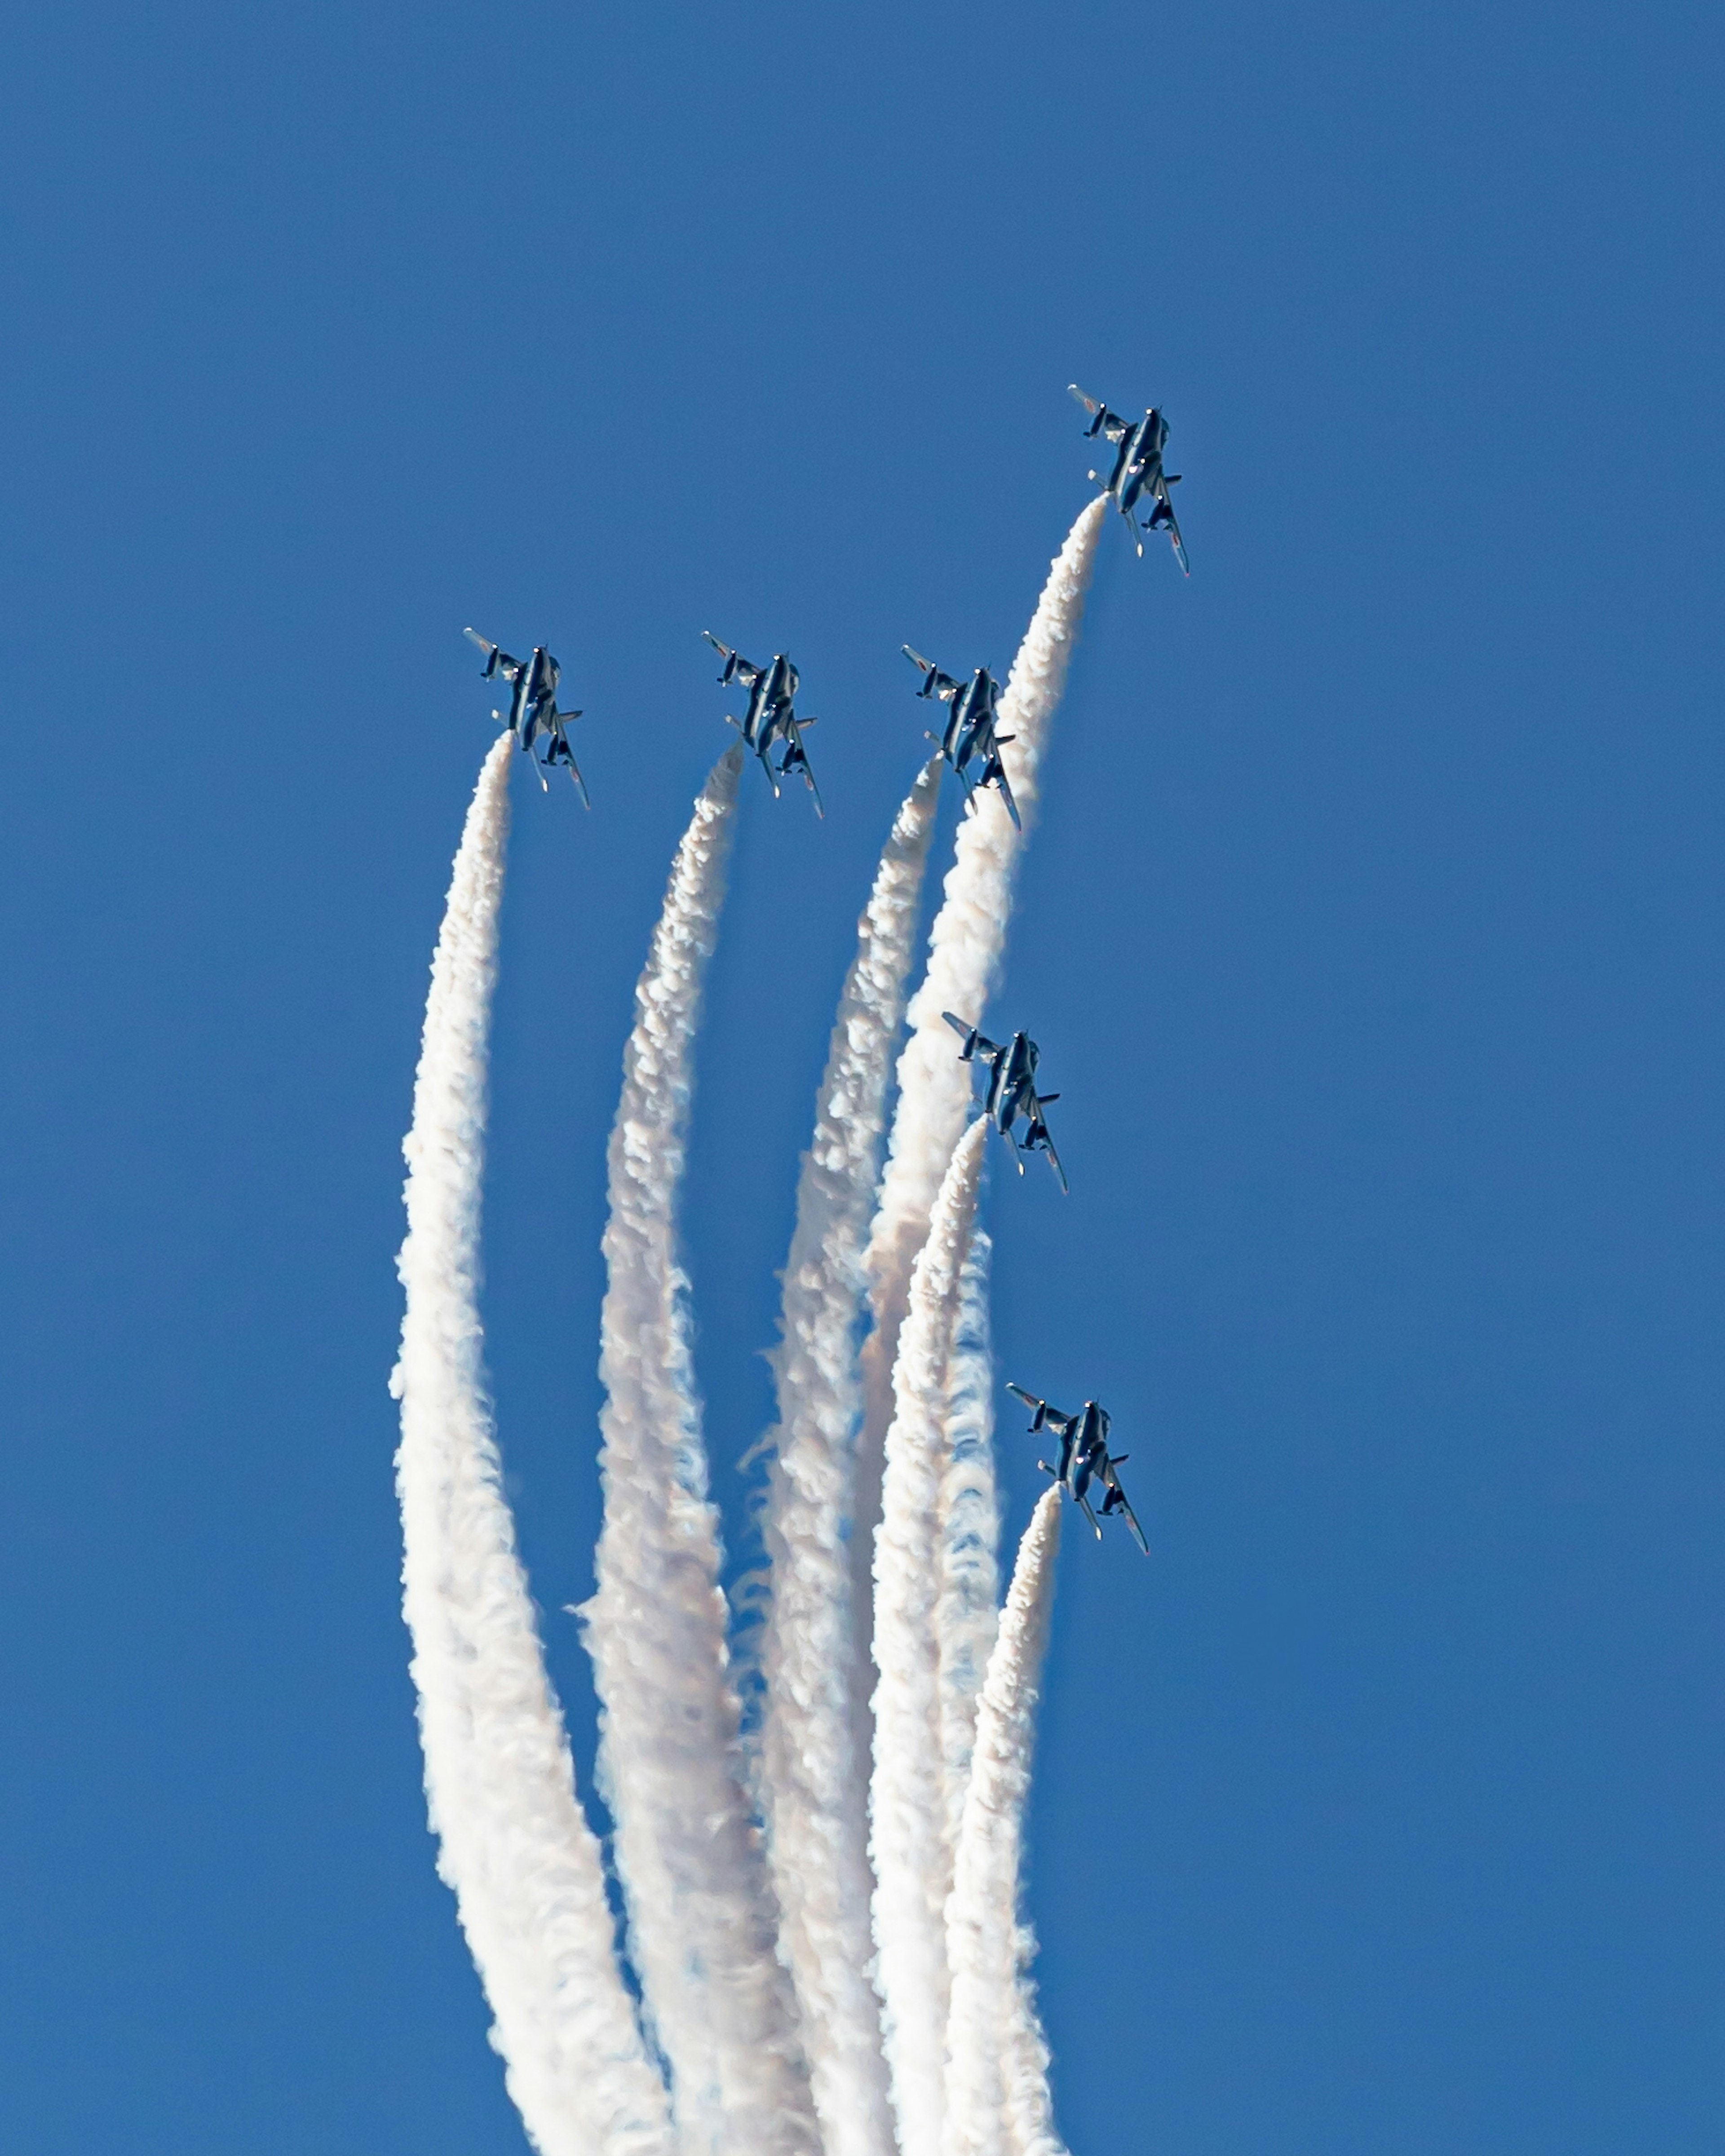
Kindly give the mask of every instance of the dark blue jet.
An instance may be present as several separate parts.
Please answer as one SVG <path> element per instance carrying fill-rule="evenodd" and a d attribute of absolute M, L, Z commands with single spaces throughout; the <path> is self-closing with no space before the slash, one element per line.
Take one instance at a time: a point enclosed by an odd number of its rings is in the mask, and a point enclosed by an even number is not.
<path fill-rule="evenodd" d="M 1060 1097 L 1056 1093 L 1039 1096 L 1034 1083 L 1040 1053 L 1037 1044 L 1019 1031 L 1006 1045 L 994 1044 L 968 1023 L 949 1012 L 942 1013 L 945 1021 L 963 1036 L 960 1060 L 982 1060 L 990 1071 L 984 1111 L 995 1127 L 1023 1153 L 1045 1152 L 1064 1192 L 1069 1192 L 1067 1178 L 1051 1141 L 1043 1111 L 1046 1105 Z M 1026 1122 L 1025 1135 L 1021 1141 L 1014 1139 L 1014 1126 L 1021 1114 Z M 1016 1163 L 1022 1175 L 1024 1165 L 1020 1158 Z"/>
<path fill-rule="evenodd" d="M 516 737 L 521 752 L 531 755 L 535 739 L 543 734 L 547 744 L 542 763 L 535 759 L 543 788 L 549 790 L 543 770 L 562 766 L 567 768 L 585 807 L 591 808 L 587 788 L 574 760 L 565 729 L 567 722 L 583 716 L 579 711 L 558 711 L 556 701 L 560 672 L 558 664 L 544 647 L 535 647 L 530 660 L 521 663 L 469 627 L 464 633 L 487 656 L 482 679 L 501 678 L 511 685 L 512 696 L 509 715 L 495 710 L 491 716 Z"/>
<path fill-rule="evenodd" d="M 1111 496 L 1132 530 L 1140 557 L 1145 551 L 1135 509 L 1147 492 L 1152 498 L 1152 513 L 1142 531 L 1166 530 L 1182 571 L 1189 576 L 1189 563 L 1168 490 L 1182 476 L 1164 472 L 1163 454 L 1170 430 L 1160 409 L 1150 408 L 1142 421 L 1131 421 L 1115 413 L 1075 385 L 1069 385 L 1070 393 L 1092 416 L 1086 439 L 1101 435 L 1117 447 L 1114 469 L 1105 483 L 1096 470 L 1088 475 Z"/>
<path fill-rule="evenodd" d="M 962 684 L 906 644 L 903 654 L 925 675 L 920 696 L 939 699 L 951 707 L 942 735 L 927 734 L 954 770 L 968 798 L 973 787 L 996 786 L 1015 827 L 1023 828 L 999 751 L 1016 737 L 996 733 L 999 686 L 987 668 L 976 668 L 969 682 Z M 978 757 L 983 760 L 980 773 L 973 781 L 967 775 L 969 764 Z"/>
<path fill-rule="evenodd" d="M 1117 1469 L 1130 1455 L 1111 1455 L 1106 1445 L 1111 1418 L 1096 1400 L 1087 1400 L 1078 1414 L 1065 1414 L 1009 1380 L 1007 1389 L 1034 1411 L 1029 1434 L 1051 1430 L 1060 1440 L 1059 1463 L 1038 1462 L 1082 1508 L 1100 1541 L 1103 1530 L 1089 1500 L 1093 1484 L 1102 1490 L 1101 1517 L 1122 1517 L 1145 1554 L 1149 1555 L 1147 1543 L 1118 1478 Z"/>
<path fill-rule="evenodd" d="M 815 717 L 798 718 L 793 706 L 800 683 L 798 670 L 786 654 L 776 654 L 767 669 L 757 667 L 706 631 L 702 634 L 725 662 L 719 680 L 721 685 L 742 685 L 750 692 L 747 714 L 740 721 L 727 714 L 727 721 L 737 726 L 746 744 L 760 759 L 777 799 L 780 792 L 779 781 L 795 771 L 800 773 L 814 798 L 818 815 L 824 817 L 824 809 L 802 739 L 803 731 L 819 722 Z M 783 743 L 783 752 L 776 769 L 771 758 L 774 742 Z"/>

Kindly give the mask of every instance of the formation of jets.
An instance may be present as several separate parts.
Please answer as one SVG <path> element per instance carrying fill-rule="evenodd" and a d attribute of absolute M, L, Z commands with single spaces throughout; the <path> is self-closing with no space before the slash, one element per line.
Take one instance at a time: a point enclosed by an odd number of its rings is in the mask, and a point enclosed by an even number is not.
<path fill-rule="evenodd" d="M 1180 476 L 1164 469 L 1169 429 L 1164 413 L 1152 406 L 1138 421 L 1118 414 L 1074 384 L 1069 391 L 1091 416 L 1085 438 L 1106 439 L 1117 451 L 1110 474 L 1089 473 L 1130 527 L 1140 557 L 1147 532 L 1165 531 L 1181 570 L 1189 576 L 1189 562 L 1169 492 Z M 1001 686 L 987 666 L 974 667 L 968 679 L 951 675 L 907 644 L 902 652 L 923 677 L 917 695 L 947 706 L 942 729 L 928 734 L 958 782 L 970 810 L 983 791 L 993 789 L 1014 827 L 1023 828 L 1003 753 L 1015 737 L 999 731 Z M 762 667 L 704 630 L 722 664 L 719 684 L 747 691 L 746 711 L 726 716 L 762 767 L 776 799 L 786 778 L 800 774 L 819 816 L 824 810 L 803 737 L 818 721 L 795 710 L 801 678 L 789 655 L 779 651 Z M 585 806 L 591 803 L 566 730 L 582 713 L 557 709 L 560 666 L 543 645 L 521 661 L 469 627 L 465 633 L 485 655 L 483 678 L 508 684 L 511 706 L 491 715 L 511 732 L 548 793 L 548 771 L 566 768 Z M 1070 1186 L 1045 1122 L 1045 1108 L 1060 1096 L 1036 1091 L 1039 1045 L 1020 1030 L 1004 1044 L 990 1040 L 970 1021 L 947 1011 L 942 1017 L 961 1037 L 960 1061 L 981 1064 L 988 1072 L 984 1112 L 1014 1151 L 1020 1176 L 1026 1155 L 1044 1152 L 1064 1193 Z M 1147 1554 L 1144 1536 L 1117 1477 L 1122 1455 L 1108 1450 L 1109 1416 L 1094 1399 L 1069 1415 L 1014 1383 L 1007 1389 L 1033 1410 L 1032 1433 L 1051 1430 L 1060 1441 L 1058 1461 L 1039 1463 L 1082 1509 L 1100 1539 L 1102 1521 L 1118 1515 Z M 1149 518 L 1141 524 L 1139 508 L 1147 501 Z M 1091 1501 L 1100 1491 L 1100 1517 Z"/>
<path fill-rule="evenodd" d="M 980 1060 L 989 1071 L 984 1111 L 995 1128 L 1022 1153 L 1045 1152 L 1064 1193 L 1070 1188 L 1050 1136 L 1044 1113 L 1046 1105 L 1060 1097 L 1055 1092 L 1039 1096 L 1034 1083 L 1040 1052 L 1037 1044 L 1020 1030 L 1004 1045 L 988 1040 L 974 1025 L 947 1011 L 942 1017 L 961 1035 L 960 1061 Z M 1014 1125 L 1023 1116 L 1026 1132 L 1021 1140 L 1014 1138 Z M 1024 1172 L 1023 1160 L 1015 1161 L 1021 1175 Z"/>
<path fill-rule="evenodd" d="M 1073 383 L 1069 392 L 1091 416 L 1085 437 L 1106 439 L 1117 450 L 1110 475 L 1090 473 L 1130 526 L 1141 557 L 1145 531 L 1166 531 L 1182 570 L 1189 576 L 1189 562 L 1168 490 L 1181 477 L 1163 468 L 1169 426 L 1159 408 L 1148 408 L 1142 421 L 1124 418 Z M 942 732 L 928 734 L 955 773 L 969 806 L 983 789 L 993 788 L 1016 827 L 1021 820 L 1001 752 L 1014 737 L 998 732 L 1001 685 L 986 666 L 973 669 L 968 681 L 951 676 L 906 644 L 903 653 L 924 676 L 919 696 L 946 703 L 949 711 Z M 819 816 L 824 813 L 803 737 L 819 721 L 794 710 L 800 678 L 789 656 L 779 652 L 762 668 L 706 632 L 703 634 L 723 661 L 720 684 L 745 688 L 749 697 L 744 716 L 726 715 L 762 764 L 776 798 L 787 777 L 801 774 Z M 585 806 L 592 805 L 571 749 L 566 727 L 582 713 L 557 710 L 558 664 L 544 646 L 534 646 L 530 660 L 520 661 L 470 627 L 465 633 L 485 656 L 483 679 L 501 678 L 511 689 L 510 712 L 493 711 L 527 755 L 542 737 L 546 748 L 534 761 L 543 788 L 549 790 L 546 771 L 566 767 Z M 1148 497 L 1149 521 L 1140 526 L 1137 507 Z"/>
<path fill-rule="evenodd" d="M 1107 1445 L 1111 1418 L 1096 1400 L 1086 1400 L 1076 1414 L 1064 1413 L 1010 1380 L 1006 1388 L 1033 1411 L 1029 1435 L 1051 1430 L 1060 1442 L 1057 1463 L 1039 1460 L 1038 1466 L 1052 1476 L 1083 1510 L 1099 1541 L 1102 1537 L 1101 1524 L 1089 1500 L 1093 1486 L 1101 1491 L 1101 1518 L 1121 1516 L 1144 1553 L 1148 1554 L 1147 1543 L 1120 1481 L 1117 1469 L 1129 1455 L 1111 1454 Z"/>

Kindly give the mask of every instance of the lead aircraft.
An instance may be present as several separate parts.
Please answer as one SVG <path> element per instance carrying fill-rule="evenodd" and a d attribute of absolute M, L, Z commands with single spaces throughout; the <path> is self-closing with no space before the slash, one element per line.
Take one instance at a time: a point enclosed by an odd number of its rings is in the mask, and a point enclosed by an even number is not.
<path fill-rule="evenodd" d="M 815 717 L 798 718 L 793 706 L 800 683 L 798 670 L 787 654 L 777 654 L 767 668 L 759 668 L 705 630 L 703 634 L 725 662 L 719 680 L 721 686 L 738 683 L 750 692 L 746 716 L 741 721 L 726 715 L 763 766 L 776 798 L 780 795 L 779 781 L 793 771 L 799 771 L 813 796 L 818 815 L 824 817 L 824 808 L 802 739 L 803 731 L 819 722 Z M 774 742 L 783 742 L 783 753 L 776 770 L 771 758 Z"/>
<path fill-rule="evenodd" d="M 513 691 L 509 716 L 495 709 L 492 716 L 515 735 L 523 752 L 531 754 L 534 740 L 542 734 L 548 743 L 543 760 L 535 759 L 543 789 L 549 790 L 544 771 L 561 765 L 567 769 L 585 807 L 591 806 L 585 783 L 574 760 L 565 729 L 567 722 L 583 716 L 579 711 L 558 711 L 556 701 L 560 673 L 558 664 L 544 647 L 535 647 L 528 662 L 521 662 L 468 626 L 464 634 L 487 656 L 482 679 L 501 678 L 511 685 Z"/>
<path fill-rule="evenodd" d="M 1034 1411 L 1029 1434 L 1051 1430 L 1061 1442 L 1058 1464 L 1039 1460 L 1039 1466 L 1055 1480 L 1083 1510 L 1099 1540 L 1103 1536 L 1101 1523 L 1088 1499 L 1093 1483 L 1102 1489 L 1101 1517 L 1121 1516 L 1147 1557 L 1148 1545 L 1118 1478 L 1117 1469 L 1130 1455 L 1111 1454 L 1106 1445 L 1111 1418 L 1096 1400 L 1087 1400 L 1077 1414 L 1065 1414 L 1009 1380 L 1006 1389 Z"/>
<path fill-rule="evenodd" d="M 1166 530 L 1182 571 L 1189 577 L 1189 562 L 1168 490 L 1180 481 L 1181 475 L 1165 473 L 1163 454 L 1170 430 L 1161 410 L 1151 407 L 1141 421 L 1132 421 L 1116 413 L 1072 383 L 1068 391 L 1093 416 L 1085 436 L 1091 439 L 1099 434 L 1117 447 L 1114 468 L 1106 483 L 1094 470 L 1088 475 L 1110 495 L 1132 530 L 1138 555 L 1144 555 L 1143 531 Z M 1151 517 L 1141 529 L 1135 512 L 1137 503 L 1147 491 L 1153 501 Z"/>
<path fill-rule="evenodd" d="M 927 733 L 957 776 L 968 799 L 973 787 L 995 786 L 1016 828 L 1023 828 L 999 751 L 1016 737 L 996 732 L 999 686 L 987 667 L 975 668 L 969 682 L 958 682 L 907 644 L 901 647 L 905 656 L 925 675 L 920 696 L 937 699 L 951 707 L 942 734 Z M 974 782 L 967 775 L 969 764 L 978 757 L 983 759 L 983 768 Z"/>
<path fill-rule="evenodd" d="M 1021 1031 L 1014 1034 L 1008 1045 L 997 1044 L 981 1034 L 978 1029 L 950 1012 L 942 1012 L 944 1020 L 964 1038 L 959 1054 L 961 1061 L 982 1060 L 990 1072 L 984 1111 L 995 1127 L 1023 1153 L 1045 1152 L 1063 1191 L 1070 1193 L 1067 1179 L 1050 1136 L 1044 1113 L 1046 1105 L 1060 1097 L 1058 1094 L 1037 1095 L 1034 1081 L 1040 1055 L 1039 1045 Z M 1014 1122 L 1022 1114 L 1027 1127 L 1022 1141 L 1014 1139 Z M 1024 1168 L 1021 1159 L 1016 1163 L 1022 1175 Z"/>

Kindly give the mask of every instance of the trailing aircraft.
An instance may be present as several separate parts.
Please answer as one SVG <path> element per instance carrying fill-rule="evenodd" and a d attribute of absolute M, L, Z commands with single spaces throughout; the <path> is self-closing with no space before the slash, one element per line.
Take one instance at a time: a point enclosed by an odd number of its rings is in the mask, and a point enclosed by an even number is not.
<path fill-rule="evenodd" d="M 928 733 L 952 767 L 968 798 L 973 788 L 995 785 L 1016 828 L 1023 828 L 999 752 L 1015 737 L 996 733 L 1000 686 L 986 667 L 974 669 L 971 680 L 961 684 L 906 644 L 902 647 L 905 656 L 925 675 L 920 696 L 937 699 L 951 706 L 942 734 Z M 977 757 L 983 759 L 980 775 L 973 781 L 967 775 L 968 765 Z"/>
<path fill-rule="evenodd" d="M 1046 1105 L 1060 1097 L 1057 1093 L 1039 1096 L 1034 1084 L 1040 1054 L 1038 1045 L 1022 1032 L 1015 1033 L 1008 1045 L 995 1044 L 955 1014 L 942 1012 L 943 1019 L 964 1038 L 959 1054 L 961 1061 L 981 1060 L 990 1070 L 984 1110 L 993 1125 L 1023 1153 L 1045 1152 L 1064 1192 L 1070 1192 L 1067 1179 L 1050 1136 L 1044 1113 Z M 1014 1140 L 1014 1126 L 1022 1114 L 1027 1125 L 1023 1140 Z M 1016 1163 L 1022 1175 L 1024 1168 L 1021 1159 Z"/>
<path fill-rule="evenodd" d="M 803 732 L 819 721 L 814 717 L 798 718 L 793 706 L 800 683 L 798 670 L 787 655 L 777 654 L 766 669 L 757 666 L 705 630 L 703 634 L 725 662 L 719 680 L 721 686 L 738 683 L 750 692 L 747 713 L 742 721 L 726 715 L 763 766 L 777 799 L 780 792 L 779 781 L 794 771 L 800 772 L 814 798 L 818 815 L 824 817 L 824 808 L 802 738 Z M 776 769 L 771 758 L 774 742 L 783 743 L 783 754 Z"/>
<path fill-rule="evenodd" d="M 536 758 L 542 788 L 549 791 L 543 771 L 560 765 L 567 768 L 585 807 L 591 806 L 586 786 L 573 757 L 565 728 L 568 722 L 583 716 L 579 711 L 558 711 L 556 701 L 561 669 L 546 648 L 536 646 L 528 662 L 519 661 L 469 627 L 464 633 L 487 656 L 482 679 L 501 678 L 511 685 L 513 692 L 508 717 L 495 709 L 491 716 L 515 735 L 523 752 L 531 754 L 535 739 L 543 734 L 548 745 L 542 763 Z"/>
<path fill-rule="evenodd" d="M 1040 1460 L 1038 1465 L 1055 1479 L 1082 1508 L 1099 1540 L 1102 1534 L 1101 1526 L 1088 1499 L 1093 1484 L 1103 1491 L 1101 1517 L 1122 1517 L 1145 1555 L 1150 1553 L 1142 1530 L 1119 1481 L 1117 1469 L 1130 1455 L 1111 1454 L 1106 1445 L 1111 1418 L 1096 1400 L 1086 1400 L 1078 1414 L 1065 1414 L 1009 1380 L 1006 1388 L 1033 1411 L 1030 1435 L 1049 1429 L 1060 1439 L 1060 1449 L 1057 1465 Z"/>
<path fill-rule="evenodd" d="M 1140 558 L 1144 553 L 1142 531 L 1166 530 L 1182 571 L 1189 576 L 1189 563 L 1168 490 L 1183 475 L 1166 474 L 1163 456 L 1170 430 L 1163 413 L 1156 408 L 1148 408 L 1142 420 L 1134 422 L 1114 413 L 1073 383 L 1068 391 L 1093 416 L 1086 439 L 1101 435 L 1117 448 L 1113 470 L 1106 481 L 1093 470 L 1088 476 L 1111 496 L 1132 531 Z M 1152 498 L 1152 513 L 1142 531 L 1134 511 L 1147 492 Z"/>

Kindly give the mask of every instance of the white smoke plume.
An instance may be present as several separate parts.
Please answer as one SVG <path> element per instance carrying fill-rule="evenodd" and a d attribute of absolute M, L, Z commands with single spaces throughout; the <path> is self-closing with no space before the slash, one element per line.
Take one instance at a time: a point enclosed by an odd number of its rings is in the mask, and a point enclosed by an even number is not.
<path fill-rule="evenodd" d="M 679 848 L 637 999 L 608 1155 L 608 1282 L 601 1334 L 603 1522 L 594 1597 L 583 1612 L 601 1707 L 601 1786 L 616 1816 L 615 1856 L 629 1913 L 630 1949 L 650 2024 L 670 2067 L 682 2156 L 811 2156 L 819 2139 L 788 1980 L 775 1955 L 776 1912 L 738 1764 L 738 1706 L 728 1670 L 717 1513 L 712 1505 L 693 1368 L 687 1279 L 679 1256 L 676 1220 L 693 1079 L 692 1049 L 705 971 L 716 938 L 742 752 L 739 744 L 715 766 Z"/>
<path fill-rule="evenodd" d="M 491 2036 L 530 2139 L 547 2156 L 671 2156 L 665 2091 L 644 2047 L 619 1969 L 599 1848 L 577 1799 L 569 1746 L 546 1670 L 501 1477 L 479 1314 L 480 1207 L 487 1110 L 488 1045 L 508 819 L 509 735 L 488 755 L 465 824 L 434 958 L 406 1156 L 408 1234 L 398 1261 L 406 1300 L 400 1355 L 390 1386 L 402 1407 L 397 1473 L 404 1535 L 403 1609 L 410 1630 L 430 1823 L 439 1840 L 439 1871 L 450 1888 L 495 2022 Z"/>
<path fill-rule="evenodd" d="M 957 1060 L 957 1040 L 942 1019 L 945 1009 L 979 1024 L 993 988 L 1009 925 L 1017 865 L 1038 805 L 1040 768 L 1050 720 L 1061 696 L 1109 500 L 1098 495 L 1081 511 L 1053 564 L 999 702 L 1000 732 L 1014 737 L 1005 756 L 1025 831 L 1016 830 L 994 788 L 978 789 L 957 832 L 954 860 L 931 935 L 928 968 L 907 1013 L 912 1030 L 898 1064 L 899 1096 L 880 1201 L 867 1255 L 874 1330 L 862 1349 L 865 1414 L 858 1450 L 857 1481 L 860 1517 L 868 1518 L 878 1487 L 881 1442 L 892 1410 L 891 1376 L 912 1264 L 927 1229 L 929 1210 L 968 1110 L 972 1070 Z"/>
<path fill-rule="evenodd" d="M 1064 2156 L 1053 2124 L 1047 2056 L 1027 1968 L 1034 1937 L 1018 1922 L 1024 1816 L 1029 1784 L 1040 1671 L 1052 1607 L 1063 1497 L 1057 1486 L 1043 1493 L 1023 1538 L 978 1707 L 973 1768 L 964 1807 L 954 1884 L 946 1917 L 951 1996 L 944 2156 Z"/>
<path fill-rule="evenodd" d="M 913 1270 L 894 1376 L 895 1410 L 885 1440 L 881 1519 L 875 1537 L 874 1767 L 870 1792 L 870 1851 L 876 1881 L 873 1907 L 884 2038 L 901 2156 L 940 2156 L 947 1988 L 943 1917 L 947 1884 L 936 1606 L 938 1593 L 937 1517 L 947 1457 L 947 1362 L 989 1126 L 978 1116 L 957 1144 L 932 1208 L 929 1233 Z"/>
<path fill-rule="evenodd" d="M 937 1524 L 939 1576 L 935 1620 L 938 1650 L 945 1852 L 950 1878 L 970 1774 L 977 1702 L 998 1628 L 999 1522 L 993 1455 L 993 1368 L 988 1308 L 991 1240 L 980 1225 L 974 1229 L 962 1270 L 957 1310 L 947 1358 L 947 1467 L 942 1483 Z"/>
<path fill-rule="evenodd" d="M 781 1912 L 780 1950 L 793 1974 L 825 2156 L 891 2156 L 893 2141 L 877 2001 L 867 1973 L 872 1953 L 865 1784 L 852 1736 L 855 1623 L 848 1541 L 853 1521 L 852 1464 L 861 1396 L 856 1357 L 865 1285 L 862 1260 L 880 1163 L 888 1084 L 903 1006 L 941 767 L 937 759 L 926 767 L 896 816 L 858 929 L 857 952 L 845 982 L 819 1091 L 814 1140 L 802 1163 L 793 1241 L 784 1276 L 781 1344 L 773 1358 L 780 1424 L 771 1435 L 764 1537 L 773 1573 L 759 1650 L 765 1692 L 757 1779 L 773 1881 Z"/>

